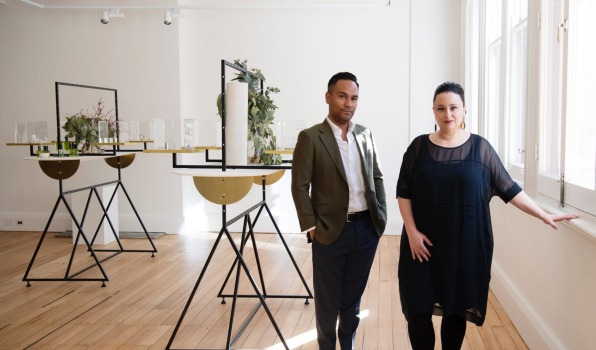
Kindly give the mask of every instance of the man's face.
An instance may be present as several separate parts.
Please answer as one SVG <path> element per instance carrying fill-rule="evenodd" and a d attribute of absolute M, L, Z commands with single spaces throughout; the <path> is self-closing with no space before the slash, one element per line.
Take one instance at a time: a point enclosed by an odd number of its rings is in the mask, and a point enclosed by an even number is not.
<path fill-rule="evenodd" d="M 326 102 L 329 106 L 329 117 L 335 124 L 339 126 L 347 124 L 352 118 L 356 110 L 358 102 L 358 96 L 359 90 L 355 82 L 348 80 L 340 80 L 325 94 Z"/>

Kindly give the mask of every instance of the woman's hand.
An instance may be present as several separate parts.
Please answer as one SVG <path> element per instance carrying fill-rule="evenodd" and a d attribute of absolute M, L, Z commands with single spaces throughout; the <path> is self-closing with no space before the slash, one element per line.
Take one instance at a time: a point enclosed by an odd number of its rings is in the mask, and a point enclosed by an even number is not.
<path fill-rule="evenodd" d="M 566 221 L 578 218 L 578 215 L 568 214 L 551 214 L 547 213 L 542 209 L 523 191 L 522 191 L 513 198 L 510 202 L 515 206 L 521 210 L 533 216 L 542 220 L 546 224 L 550 226 L 555 229 L 557 229 L 557 225 L 556 222 L 562 221 Z"/>
<path fill-rule="evenodd" d="M 425 235 L 417 229 L 414 221 L 412 209 L 411 200 L 406 198 L 398 197 L 397 199 L 400 212 L 404 221 L 404 226 L 409 243 L 413 260 L 417 259 L 421 262 L 423 261 L 428 261 L 431 255 L 424 243 L 430 246 L 433 245 L 426 235 Z"/>
<path fill-rule="evenodd" d="M 546 224 L 549 225 L 555 229 L 557 229 L 557 225 L 556 222 L 563 221 L 567 221 L 578 218 L 578 216 L 577 215 L 569 214 L 563 214 L 559 215 L 551 214 L 547 214 L 541 217 L 542 221 Z"/>
<path fill-rule="evenodd" d="M 427 236 L 422 233 L 416 229 L 412 230 L 408 230 L 407 233 L 409 243 L 413 260 L 418 259 L 421 263 L 423 260 L 428 261 L 431 255 L 424 243 L 430 246 L 433 245 Z"/>

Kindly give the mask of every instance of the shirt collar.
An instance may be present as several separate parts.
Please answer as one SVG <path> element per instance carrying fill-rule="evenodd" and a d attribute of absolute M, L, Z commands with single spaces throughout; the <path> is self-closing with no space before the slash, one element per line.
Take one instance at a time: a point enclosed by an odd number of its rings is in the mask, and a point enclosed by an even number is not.
<path fill-rule="evenodd" d="M 328 116 L 327 115 L 326 119 L 332 130 L 335 135 L 340 135 L 341 137 L 341 132 L 342 132 L 341 128 L 332 122 Z M 351 121 L 349 121 L 349 125 L 348 130 L 350 134 L 354 131 L 355 125 L 356 124 Z"/>

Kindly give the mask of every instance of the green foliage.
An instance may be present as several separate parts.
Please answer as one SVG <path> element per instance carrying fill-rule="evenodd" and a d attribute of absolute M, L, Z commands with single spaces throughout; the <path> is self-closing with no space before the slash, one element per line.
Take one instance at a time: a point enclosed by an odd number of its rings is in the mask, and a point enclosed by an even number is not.
<path fill-rule="evenodd" d="M 267 165 L 273 165 L 282 164 L 281 155 L 273 154 L 265 154 L 266 150 L 276 150 L 276 138 L 271 127 L 274 123 L 274 114 L 277 107 L 272 98 L 272 94 L 279 93 L 280 89 L 273 87 L 268 87 L 261 92 L 260 81 L 265 81 L 265 78 L 260 69 L 254 68 L 248 70 L 247 61 L 235 60 L 234 64 L 247 70 L 247 72 L 239 71 L 233 80 L 248 83 L 248 141 L 252 141 L 254 148 L 254 153 L 251 162 L 257 162 L 261 161 Z M 218 110 L 218 114 L 221 118 L 223 105 L 222 96 L 220 93 L 216 102 Z M 249 70 L 252 74 L 248 74 Z"/>
<path fill-rule="evenodd" d="M 62 128 L 66 131 L 65 138 L 74 138 L 75 142 L 77 145 L 81 144 L 81 149 L 84 153 L 90 151 L 93 143 L 97 143 L 99 135 L 99 121 L 107 121 L 109 133 L 113 136 L 115 129 L 115 117 L 111 113 L 112 111 L 105 113 L 104 108 L 103 101 L 100 99 L 97 106 L 93 106 L 93 113 L 80 111 L 81 112 L 71 115 L 66 115 L 66 121 Z"/>

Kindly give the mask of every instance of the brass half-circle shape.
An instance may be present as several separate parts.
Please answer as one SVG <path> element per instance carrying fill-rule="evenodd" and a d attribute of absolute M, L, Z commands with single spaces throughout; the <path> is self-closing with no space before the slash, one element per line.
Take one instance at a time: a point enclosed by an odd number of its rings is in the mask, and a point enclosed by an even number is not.
<path fill-rule="evenodd" d="M 106 163 L 110 166 L 114 168 L 118 168 L 122 169 L 128 167 L 134 161 L 135 157 L 136 154 L 132 153 L 130 154 L 129 154 L 117 156 L 106 158 L 104 159 Z"/>
<path fill-rule="evenodd" d="M 268 175 L 264 175 L 265 177 L 265 185 L 270 185 L 276 182 L 282 178 L 285 172 L 285 170 L 284 169 L 280 169 L 280 170 L 274 173 Z M 262 185 L 263 181 L 262 180 L 262 176 L 255 176 L 253 182 L 258 185 Z"/>
<path fill-rule="evenodd" d="M 74 175 L 79 168 L 80 160 L 61 160 L 57 161 L 38 161 L 40 167 L 45 174 L 51 178 L 58 180 L 62 180 L 67 179 Z"/>
<path fill-rule="evenodd" d="M 252 186 L 253 182 L 253 177 L 209 177 L 195 176 L 193 179 L 195 186 L 202 196 L 211 202 L 222 205 L 226 205 L 234 203 L 244 198 Z"/>

